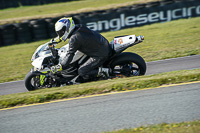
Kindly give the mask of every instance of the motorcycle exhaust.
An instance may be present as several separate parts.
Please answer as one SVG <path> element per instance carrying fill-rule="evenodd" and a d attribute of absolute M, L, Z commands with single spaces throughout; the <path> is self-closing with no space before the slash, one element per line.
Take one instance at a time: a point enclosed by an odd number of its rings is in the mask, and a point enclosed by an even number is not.
<path fill-rule="evenodd" d="M 143 42 L 144 38 L 144 36 L 140 36 L 142 35 L 136 37 L 136 43 L 138 43 Z"/>

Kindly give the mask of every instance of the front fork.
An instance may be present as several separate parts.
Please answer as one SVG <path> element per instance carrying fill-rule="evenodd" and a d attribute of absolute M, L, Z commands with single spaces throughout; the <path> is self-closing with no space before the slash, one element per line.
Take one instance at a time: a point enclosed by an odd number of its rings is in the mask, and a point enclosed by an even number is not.
<path fill-rule="evenodd" d="M 38 69 L 34 67 L 34 68 L 31 69 L 31 72 L 36 74 L 36 76 L 37 74 L 40 81 L 40 86 L 43 86 L 49 76 L 48 71 L 43 71 L 41 72 L 37 70 Z"/>
<path fill-rule="evenodd" d="M 40 85 L 43 86 L 43 83 L 44 85 L 46 75 L 40 75 Z"/>

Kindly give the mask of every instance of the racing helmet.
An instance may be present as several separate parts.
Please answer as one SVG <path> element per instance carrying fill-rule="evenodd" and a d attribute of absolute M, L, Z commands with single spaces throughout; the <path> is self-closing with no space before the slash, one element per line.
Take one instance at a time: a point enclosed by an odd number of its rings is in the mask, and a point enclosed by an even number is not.
<path fill-rule="evenodd" d="M 73 30 L 75 28 L 75 24 L 73 20 L 72 21 L 72 17 L 68 18 L 65 17 L 60 19 L 56 22 L 55 26 L 55 30 L 57 34 L 61 40 L 66 41 L 69 35 Z"/>

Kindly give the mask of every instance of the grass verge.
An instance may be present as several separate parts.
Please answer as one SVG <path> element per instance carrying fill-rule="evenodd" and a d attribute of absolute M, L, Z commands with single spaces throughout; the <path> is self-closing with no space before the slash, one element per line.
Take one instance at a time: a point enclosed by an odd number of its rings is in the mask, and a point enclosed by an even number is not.
<path fill-rule="evenodd" d="M 200 120 L 196 120 L 196 121 L 183 122 L 179 123 L 173 123 L 169 124 L 165 123 L 155 125 L 143 126 L 137 128 L 131 129 L 124 129 L 116 131 L 108 132 L 103 132 L 106 133 L 199 133 L 200 129 Z"/>
<path fill-rule="evenodd" d="M 125 29 L 124 30 L 102 33 L 103 37 L 104 35 L 110 42 L 115 36 L 136 34 L 137 35 L 144 35 L 146 40 L 142 43 L 135 46 L 131 47 L 126 50 L 128 52 L 133 52 L 138 54 L 143 57 L 147 61 L 153 61 L 163 59 L 179 57 L 200 54 L 200 37 L 199 39 L 200 31 L 200 17 L 196 18 L 179 20 L 166 23 L 162 23 L 150 25 L 147 25 L 142 27 Z M 20 44 L 3 47 L 0 47 L 0 54 L 1 52 L 0 61 L 0 83 L 5 82 L 20 80 L 24 79 L 25 76 L 32 67 L 30 58 L 31 59 L 32 55 L 38 46 L 50 40 L 42 40 L 44 41 L 39 41 L 31 43 Z M 57 46 L 60 47 L 66 43 L 62 43 Z"/>
<path fill-rule="evenodd" d="M 200 80 L 200 69 L 196 69 L 194 70 L 187 70 L 177 71 L 159 74 L 147 76 L 143 76 L 126 78 L 122 78 L 109 80 L 105 80 L 96 82 L 84 83 L 84 84 L 68 86 L 53 88 L 49 88 L 37 90 L 35 91 L 22 93 L 6 95 L 0 96 L 0 108 L 12 107 L 15 106 L 20 105 L 37 103 L 41 103 L 53 100 L 68 98 L 77 97 L 87 95 L 106 93 L 116 91 L 137 90 L 145 88 L 149 88 L 156 87 L 163 85 L 170 84 L 186 82 L 196 81 Z"/>

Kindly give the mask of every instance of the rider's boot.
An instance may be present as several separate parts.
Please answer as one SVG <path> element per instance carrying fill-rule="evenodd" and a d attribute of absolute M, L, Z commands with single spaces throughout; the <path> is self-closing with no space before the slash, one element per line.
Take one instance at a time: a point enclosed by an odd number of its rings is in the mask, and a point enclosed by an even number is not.
<path fill-rule="evenodd" d="M 105 68 L 99 67 L 98 76 L 98 77 L 109 78 L 110 69 L 109 68 Z"/>

